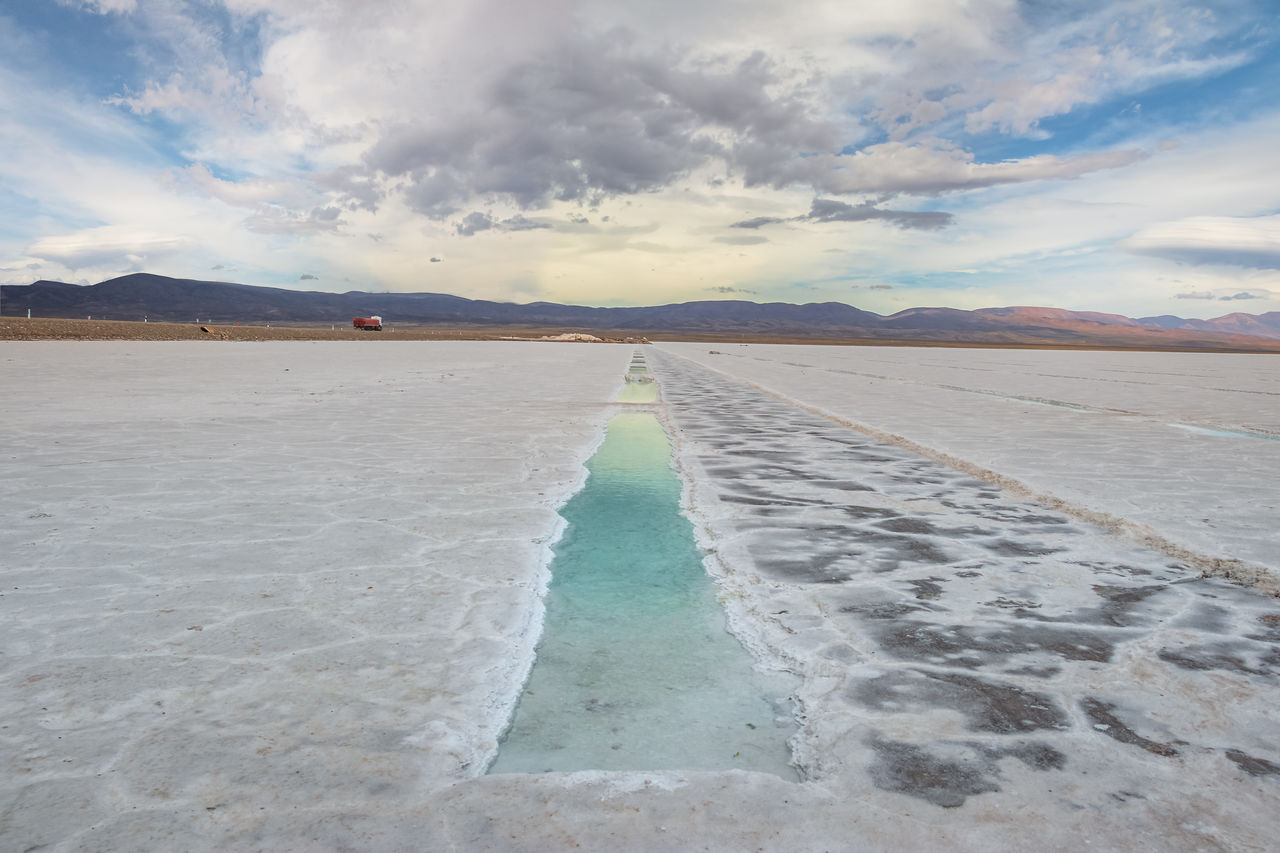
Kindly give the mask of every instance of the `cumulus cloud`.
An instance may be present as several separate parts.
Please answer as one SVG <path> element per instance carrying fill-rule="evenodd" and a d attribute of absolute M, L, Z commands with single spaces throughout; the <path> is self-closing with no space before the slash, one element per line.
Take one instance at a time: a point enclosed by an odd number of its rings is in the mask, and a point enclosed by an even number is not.
<path fill-rule="evenodd" d="M 376 212 L 380 201 L 384 198 L 385 190 L 358 166 L 350 164 L 316 173 L 313 177 L 315 184 L 322 189 L 334 192 L 338 203 L 350 210 L 362 209 L 371 212 Z"/>
<path fill-rule="evenodd" d="M 408 180 L 407 199 L 417 210 L 432 216 L 447 216 L 468 195 L 499 197 L 524 208 L 544 207 L 552 201 L 593 200 L 663 188 L 715 157 L 738 163 L 750 173 L 761 162 L 805 148 L 834 149 L 843 143 L 832 127 L 811 115 L 804 95 L 760 52 L 734 62 L 687 62 L 688 56 L 636 49 L 630 36 L 569 39 L 547 52 L 511 66 L 480 94 L 484 101 L 448 122 L 426 121 L 403 123 L 384 134 L 365 159 L 376 172 Z"/>
<path fill-rule="evenodd" d="M 58 262 L 73 270 L 83 268 L 101 266 L 125 266 L 134 267 L 146 261 L 185 251 L 194 245 L 194 241 L 185 235 L 162 234 L 140 231 L 114 226 L 102 226 L 64 235 L 45 237 L 27 247 L 26 254 L 47 261 Z"/>
<path fill-rule="evenodd" d="M 456 233 L 464 237 L 472 236 L 479 232 L 489 230 L 494 227 L 494 219 L 490 214 L 479 211 L 475 211 L 466 215 L 456 226 Z"/>
<path fill-rule="evenodd" d="M 306 280 L 319 280 L 318 276 L 311 274 L 304 274 L 299 277 L 299 280 L 305 281 Z"/>
<path fill-rule="evenodd" d="M 209 10 L 144 3 L 135 16 L 152 32 L 154 77 L 109 101 L 140 116 L 154 113 L 232 129 L 242 138 L 289 140 L 295 153 L 326 152 L 308 180 L 328 198 L 308 202 L 373 213 L 392 194 L 413 210 L 439 220 L 491 201 L 539 211 L 559 201 L 587 202 L 660 190 L 707 166 L 737 177 L 748 187 L 806 187 L 822 195 L 943 194 L 1019 182 L 1068 179 L 1133 163 L 1145 155 L 1133 149 L 983 163 L 937 134 L 951 132 L 963 117 L 969 132 L 1031 133 L 1038 121 L 1135 85 L 1199 74 L 1245 60 L 1240 55 L 1216 55 L 1204 47 L 1232 25 L 1140 0 L 1119 10 L 1097 3 L 1054 10 L 1008 3 L 934 9 L 841 10 L 806 21 L 713 1 L 700 8 L 670 8 L 659 22 L 624 7 L 559 5 L 534 11 L 503 0 L 479 0 L 465 9 L 395 4 L 334 0 L 321 10 L 295 0 L 240 0 L 230 5 L 230 32 L 215 38 Z M 258 204 L 283 189 L 276 181 L 228 182 L 192 166 L 187 177 L 229 204 Z M 81 0 L 103 10 L 128 11 L 135 0 Z M 254 227 L 306 229 L 259 215 Z M 486 228 L 473 218 L 457 232 L 465 236 Z M 239 45 L 246 32 L 259 44 Z M 861 146 L 876 135 L 888 141 Z"/>
<path fill-rule="evenodd" d="M 31 139 L 62 139 L 62 153 L 94 152 L 94 159 L 43 154 L 64 173 L 19 191 L 77 222 L 135 222 L 161 234 L 174 222 L 217 243 L 201 265 L 223 255 L 263 271 L 282 261 L 281 242 L 297 248 L 287 264 L 313 265 L 302 252 L 367 270 L 373 252 L 398 285 L 409 282 L 429 252 L 450 252 L 451 264 L 487 241 L 462 241 L 483 231 L 543 233 L 562 253 L 522 254 L 514 238 L 509 264 L 490 264 L 484 281 L 458 278 L 456 285 L 524 293 L 529 279 L 555 284 L 544 265 L 583 249 L 602 265 L 632 269 L 635 250 L 681 252 L 689 267 L 729 261 L 725 246 L 765 246 L 737 253 L 744 278 L 811 265 L 793 278 L 831 282 L 852 271 L 878 281 L 899 270 L 999 269 L 1000 260 L 1105 244 L 1133 232 L 1131 251 L 1188 257 L 1188 246 L 1138 231 L 1156 209 L 1167 218 L 1232 211 L 1206 189 L 1170 205 L 1143 186 L 1171 155 L 1139 151 L 1172 131 L 1144 90 L 1161 81 L 1201 78 L 1247 61 L 1249 50 L 1270 49 L 1259 27 L 1265 0 L 1126 0 L 1122 3 L 921 2 L 825 4 L 811 14 L 791 15 L 778 0 L 645 4 L 560 2 L 397 0 L 58 0 L 67 6 L 109 15 L 119 63 L 19 55 L 0 60 L 4 80 L 38 80 L 40 67 L 57 67 L 93 110 L 69 110 L 56 128 L 41 107 L 16 112 L 44 122 Z M 1055 195 L 1050 187 L 986 194 L 945 207 L 971 219 L 965 240 L 894 240 L 834 259 L 823 254 L 845 223 L 873 221 L 922 233 L 947 227 L 953 214 L 920 209 L 924 198 L 1079 177 L 1090 180 L 1066 191 L 1094 206 L 1089 235 L 1059 217 L 1004 214 Z M 1041 154 L 996 161 L 986 151 L 1032 150 L 993 136 L 1049 137 L 1053 116 L 1069 115 L 1075 130 L 1097 129 L 1104 115 L 1113 119 L 1104 133 L 1071 133 L 1071 142 L 1034 148 Z M 1215 300 L 1261 281 L 1241 274 L 1223 287 L 1224 275 L 1175 286 L 1215 288 Z M 78 117 L 96 112 L 129 132 L 69 145 L 69 136 L 102 137 Z M 661 232 L 643 247 L 606 226 L 613 219 Z M 1221 107 L 1225 136 L 1235 131 L 1238 100 Z M 89 201 L 78 170 L 92 170 L 101 190 Z M 1175 132 L 1206 145 L 1192 115 Z M 1201 169 L 1196 185 L 1239 186 Z M 1275 268 L 1268 250 L 1252 256 L 1254 267 Z M 48 232 L 27 231 L 15 239 L 13 250 Z M 24 166 L 0 167 L 9 186 Z M 162 188 L 153 178 L 185 162 Z M 1128 106 L 1145 101 L 1141 129 Z M 1238 211 L 1267 210 L 1266 204 L 1241 202 Z M 1198 245 L 1193 263 L 1214 251 Z M 1082 105 L 1106 105 L 1081 116 Z"/>
<path fill-rule="evenodd" d="M 1268 298 L 1268 294 L 1245 291 L 1240 291 L 1233 294 L 1219 297 L 1219 301 L 1236 301 L 1260 299 Z"/>
<path fill-rule="evenodd" d="M 1194 265 L 1224 265 L 1258 269 L 1280 269 L 1280 215 L 1255 217 L 1195 217 L 1152 225 L 1140 231 L 1118 244 L 1119 248 L 1133 253 L 1157 257 Z"/>
<path fill-rule="evenodd" d="M 438 263 L 442 262 L 442 259 L 438 257 L 429 257 L 429 262 L 432 263 Z"/>
<path fill-rule="evenodd" d="M 978 163 L 972 154 L 940 139 L 905 142 L 893 140 L 846 153 L 848 128 L 842 128 L 809 79 L 802 79 L 759 50 L 735 63 L 692 61 L 689 56 L 640 51 L 627 39 L 613 37 L 571 42 L 510 68 L 480 95 L 484 101 L 449 121 L 403 122 L 383 134 L 364 159 L 372 172 L 404 181 L 406 200 L 418 211 L 437 218 L 450 215 L 470 197 L 498 198 L 524 208 L 543 208 L 553 201 L 589 200 L 640 193 L 671 185 L 701 166 L 715 162 L 741 174 L 746 187 L 807 185 L 823 193 L 908 193 L 933 195 L 1019 182 L 1068 179 L 1133 163 L 1147 155 L 1135 150 L 1104 151 L 1072 157 L 1044 155 L 992 163 Z"/>

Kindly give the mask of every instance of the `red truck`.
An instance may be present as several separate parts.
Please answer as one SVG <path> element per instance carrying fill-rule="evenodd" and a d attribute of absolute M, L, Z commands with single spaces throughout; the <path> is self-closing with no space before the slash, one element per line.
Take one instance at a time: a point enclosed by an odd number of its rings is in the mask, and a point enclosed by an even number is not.
<path fill-rule="evenodd" d="M 366 318 L 353 318 L 353 327 L 357 329 L 361 329 L 369 331 L 382 331 L 382 319 L 379 315 Z"/>

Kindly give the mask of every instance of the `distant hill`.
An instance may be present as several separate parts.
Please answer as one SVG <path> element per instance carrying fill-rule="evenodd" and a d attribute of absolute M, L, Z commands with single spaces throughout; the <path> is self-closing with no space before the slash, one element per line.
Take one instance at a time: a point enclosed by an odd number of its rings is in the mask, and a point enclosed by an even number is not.
<path fill-rule="evenodd" d="M 1157 326 L 1168 329 L 1194 331 L 1205 331 L 1276 339 L 1280 339 L 1280 311 L 1253 315 L 1242 313 L 1233 313 L 1208 320 L 1184 319 L 1169 315 L 1143 318 L 1135 321 L 1145 326 Z"/>
<path fill-rule="evenodd" d="M 1184 319 L 1168 315 L 1136 319 L 1110 314 L 1024 306 L 967 311 L 949 308 L 912 308 L 885 316 L 836 302 L 802 304 L 715 300 L 645 307 L 599 308 L 542 302 L 522 304 L 477 300 L 437 293 L 311 292 L 224 282 L 179 279 L 138 272 L 89 286 L 42 280 L 29 285 L 5 285 L 0 290 L 3 315 L 78 318 L 219 323 L 283 323 L 348 324 L 352 317 L 380 315 L 392 324 L 551 327 L 653 333 L 989 343 L 1035 343 L 1087 346 L 1242 348 L 1280 339 L 1280 312 L 1253 315 L 1236 313 L 1209 320 Z"/>

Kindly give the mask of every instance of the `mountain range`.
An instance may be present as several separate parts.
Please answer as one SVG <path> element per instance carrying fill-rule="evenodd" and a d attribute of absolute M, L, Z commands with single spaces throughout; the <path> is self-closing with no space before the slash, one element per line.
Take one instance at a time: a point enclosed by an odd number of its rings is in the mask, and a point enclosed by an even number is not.
<path fill-rule="evenodd" d="M 29 285 L 0 286 L 0 315 L 45 317 L 219 323 L 315 323 L 348 325 L 352 317 L 380 315 L 388 324 L 548 328 L 678 334 L 993 343 L 1035 343 L 1087 346 L 1217 347 L 1244 348 L 1280 341 L 1280 311 L 1254 315 L 1237 312 L 1208 320 L 1186 319 L 1169 315 L 1135 318 L 1120 315 L 1039 307 L 1012 307 L 965 310 L 949 308 L 911 308 L 885 316 L 837 302 L 800 304 L 713 300 L 644 307 L 591 307 L 542 302 L 519 304 L 471 299 L 439 293 L 314 292 L 136 273 L 89 285 L 42 280 Z"/>

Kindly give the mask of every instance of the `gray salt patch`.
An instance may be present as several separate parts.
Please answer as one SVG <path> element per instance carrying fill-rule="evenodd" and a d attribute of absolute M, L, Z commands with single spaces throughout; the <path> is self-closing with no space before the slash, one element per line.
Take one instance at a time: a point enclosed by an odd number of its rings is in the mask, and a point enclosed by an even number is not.
<path fill-rule="evenodd" d="M 1053 700 L 1046 695 L 1025 690 L 1012 684 L 996 682 L 967 675 L 913 670 L 891 673 L 861 682 L 852 689 L 852 698 L 868 708 L 882 711 L 908 709 L 915 712 L 936 708 L 957 712 L 964 717 L 968 730 L 995 734 L 1013 734 L 1045 729 L 1060 729 L 1068 727 L 1070 721 Z"/>
<path fill-rule="evenodd" d="M 1109 661 L 1113 650 L 1113 644 L 1095 633 L 1035 626 L 1008 625 L 982 630 L 960 625 L 947 626 L 916 621 L 899 624 L 883 632 L 880 641 L 883 648 L 900 658 L 933 660 L 975 652 L 979 661 L 994 661 L 1025 654 L 1047 653 L 1069 660 Z"/>
<path fill-rule="evenodd" d="M 1160 659 L 1186 670 L 1197 671 L 1224 670 L 1256 675 L 1274 675 L 1276 666 L 1280 666 L 1280 652 L 1274 647 L 1261 647 L 1267 651 L 1260 651 L 1253 643 L 1237 641 L 1232 643 L 1220 643 L 1192 645 L 1177 649 L 1163 648 L 1156 654 Z M 1258 660 L 1251 666 L 1242 655 L 1251 651 L 1258 652 Z"/>
<path fill-rule="evenodd" d="M 1138 734 L 1120 720 L 1114 713 L 1116 706 L 1093 697 L 1086 697 L 1080 704 L 1095 730 L 1121 743 L 1133 745 L 1159 756 L 1170 757 L 1178 755 L 1178 751 L 1171 745 L 1146 738 Z"/>
<path fill-rule="evenodd" d="M 943 758 L 912 744 L 890 740 L 872 739 L 868 744 L 876 751 L 877 760 L 868 768 L 873 782 L 878 788 L 919 798 L 944 808 L 955 808 L 963 805 L 968 797 L 1001 790 L 992 776 L 997 769 L 992 761 L 984 756 L 976 756 L 957 759 Z"/>
<path fill-rule="evenodd" d="M 1238 749 L 1229 749 L 1225 751 L 1226 757 L 1247 773 L 1254 776 L 1280 775 L 1280 765 L 1248 754 Z"/>

